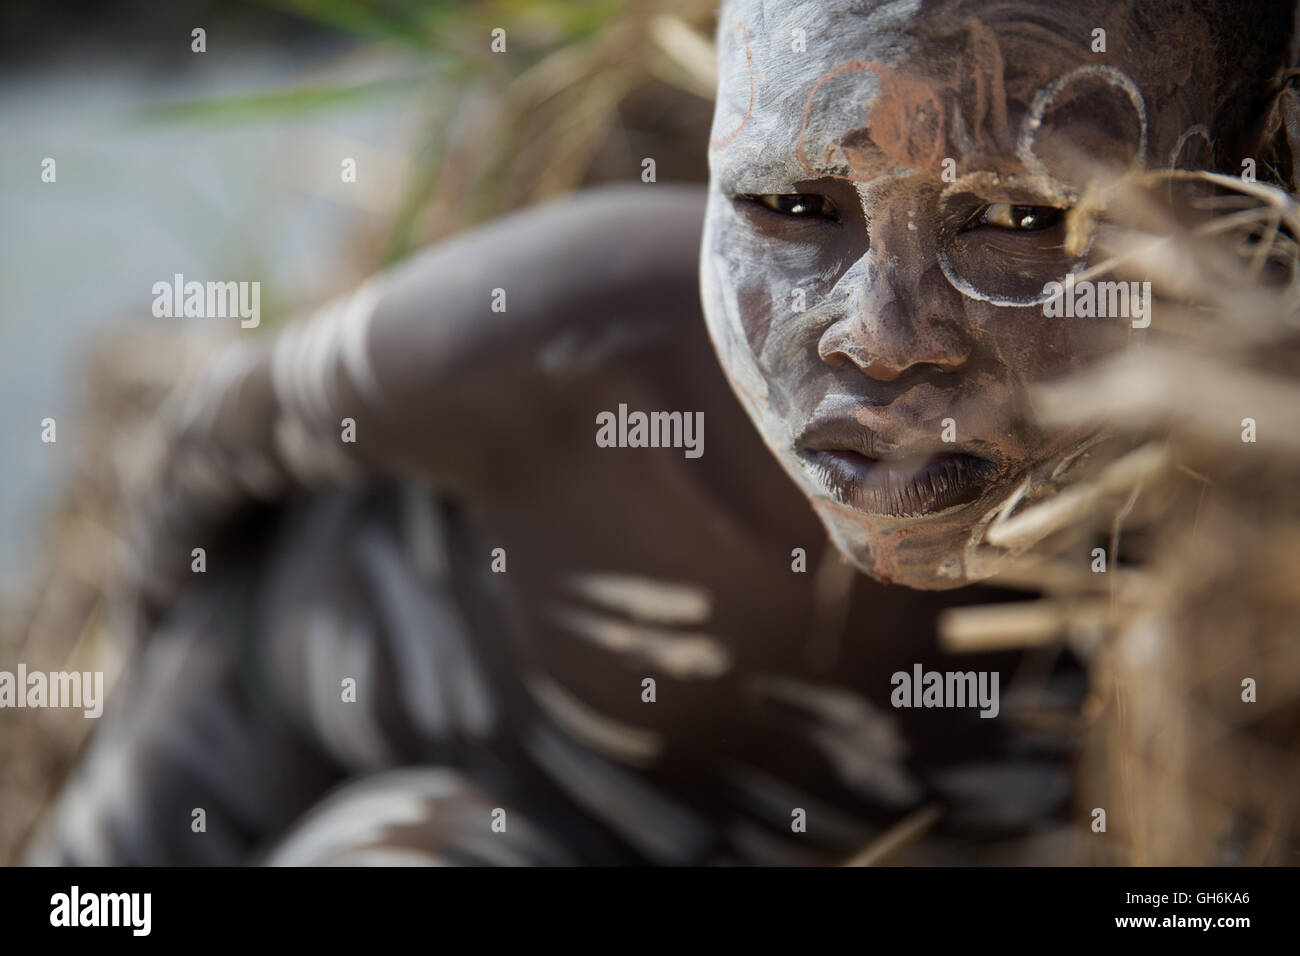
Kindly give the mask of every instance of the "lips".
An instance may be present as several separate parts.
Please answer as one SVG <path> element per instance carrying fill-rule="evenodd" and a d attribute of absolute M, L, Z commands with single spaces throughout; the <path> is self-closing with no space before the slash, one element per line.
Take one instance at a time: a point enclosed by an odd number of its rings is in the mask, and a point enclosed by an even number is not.
<path fill-rule="evenodd" d="M 975 501 L 988 488 L 1000 469 L 993 461 L 964 451 L 910 451 L 902 447 L 887 447 L 876 434 L 852 422 L 832 421 L 815 424 L 799 441 L 799 456 L 813 475 L 838 502 L 868 514 L 896 517 L 922 517 Z"/>

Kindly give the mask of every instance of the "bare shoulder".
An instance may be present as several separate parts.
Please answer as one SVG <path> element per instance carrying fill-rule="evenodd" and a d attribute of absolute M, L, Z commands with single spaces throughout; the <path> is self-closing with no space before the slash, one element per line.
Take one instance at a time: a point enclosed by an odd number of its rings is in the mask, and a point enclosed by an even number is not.
<path fill-rule="evenodd" d="M 318 313 L 266 337 L 211 357 L 199 378 L 178 393 L 173 413 L 161 414 L 164 453 L 148 495 L 150 517 L 142 534 L 150 580 L 168 582 L 188 576 L 188 551 L 174 544 L 224 523 L 253 500 L 268 501 L 353 478 L 415 474 L 450 491 L 484 490 L 497 475 L 504 454 L 542 464 L 561 461 L 580 440 L 589 443 L 593 408 L 606 408 L 648 382 L 707 383 L 718 394 L 721 379 L 707 342 L 699 304 L 697 256 L 704 206 L 701 188 L 639 184 L 594 189 L 500 219 L 427 249 Z"/>
<path fill-rule="evenodd" d="M 644 185 L 599 188 L 503 218 L 432 248 L 379 280 L 376 302 L 360 338 L 374 397 L 355 395 L 384 457 L 463 486 L 480 485 L 495 468 L 492 448 L 534 448 L 547 459 L 562 455 L 575 439 L 574 422 L 583 422 L 583 439 L 595 407 L 610 407 L 606 399 L 688 378 L 719 377 L 705 330 L 698 292 L 698 254 L 704 207 L 702 188 Z"/>
<path fill-rule="evenodd" d="M 687 323 L 698 318 L 698 252 L 705 202 L 702 188 L 642 184 L 592 189 L 506 217 L 428 249 L 386 277 L 369 342 L 372 360 L 397 382 L 415 361 L 427 372 L 432 360 L 453 374 L 478 356 L 496 363 L 545 361 L 544 348 L 563 332 L 604 331 L 613 323 L 626 326 L 671 315 Z"/>

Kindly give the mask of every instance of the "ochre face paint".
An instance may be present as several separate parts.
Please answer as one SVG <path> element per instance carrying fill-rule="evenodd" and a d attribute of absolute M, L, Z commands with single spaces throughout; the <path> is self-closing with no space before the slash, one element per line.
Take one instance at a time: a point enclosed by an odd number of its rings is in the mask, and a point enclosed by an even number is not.
<path fill-rule="evenodd" d="M 1027 388 L 1124 344 L 1133 331 L 1125 324 L 1044 317 L 1041 289 L 1076 266 L 1064 250 L 1064 221 L 1038 229 L 1035 218 L 1074 204 L 1097 175 L 1164 164 L 1184 150 L 1189 128 L 1213 130 L 1212 65 L 1186 66 L 1210 49 L 1208 28 L 1190 14 L 1160 37 L 1136 33 L 1129 3 L 1065 11 L 1050 3 L 785 3 L 739 0 L 724 6 L 719 29 L 720 85 L 710 156 L 712 177 L 701 264 L 703 307 L 727 376 L 774 454 L 811 500 L 837 545 L 861 568 L 881 579 L 927 588 L 958 586 L 971 578 L 964 559 L 972 534 L 1013 490 L 1071 454 L 1087 436 L 1047 436 L 1033 424 L 1024 400 Z M 797 195 L 817 196 L 822 214 L 790 214 L 752 198 Z M 1016 215 L 1015 229 L 984 225 L 992 208 Z M 1107 29 L 1107 54 L 1092 51 L 1095 27 Z"/>

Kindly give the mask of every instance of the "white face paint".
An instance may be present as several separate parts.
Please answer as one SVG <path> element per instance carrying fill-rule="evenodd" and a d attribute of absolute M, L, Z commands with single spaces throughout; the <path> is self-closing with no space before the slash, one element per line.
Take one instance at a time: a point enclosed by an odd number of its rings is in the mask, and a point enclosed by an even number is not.
<path fill-rule="evenodd" d="M 968 540 L 1015 488 L 1059 463 L 1083 436 L 1046 436 L 1028 417 L 1024 399 L 1028 384 L 1066 372 L 1123 342 L 1127 329 L 1095 322 L 1046 320 L 1041 306 L 1044 286 L 1081 265 L 1064 254 L 1062 213 L 1101 171 L 1121 171 L 1167 155 L 1194 120 L 1185 88 L 1153 120 L 1143 91 L 1141 63 L 1125 62 L 1123 30 L 1111 25 L 1108 63 L 1096 64 L 1086 41 L 1097 11 L 1062 11 L 1054 4 L 871 2 L 789 3 L 737 0 L 724 6 L 719 25 L 720 84 L 710 154 L 712 178 L 701 261 L 702 294 L 710 332 L 730 381 L 773 453 L 813 502 L 837 545 L 867 573 L 920 588 L 964 584 Z"/>

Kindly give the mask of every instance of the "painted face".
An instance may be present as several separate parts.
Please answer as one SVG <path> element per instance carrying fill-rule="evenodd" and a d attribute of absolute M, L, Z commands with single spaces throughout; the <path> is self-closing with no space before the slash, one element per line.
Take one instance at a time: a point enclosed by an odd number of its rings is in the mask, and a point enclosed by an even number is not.
<path fill-rule="evenodd" d="M 1064 214 L 1096 176 L 1138 166 L 1203 165 L 1212 149 L 1196 78 L 1213 72 L 1195 51 L 1211 49 L 1198 21 L 1168 25 L 1168 35 L 1155 36 L 1123 14 L 1065 4 L 736 0 L 723 8 L 719 30 L 720 84 L 710 154 L 712 176 L 701 264 L 703 300 L 710 331 L 728 377 L 770 448 L 811 500 L 838 547 L 869 575 L 921 588 L 954 587 L 970 580 L 965 551 L 980 527 L 1025 479 L 1048 473 L 1079 448 L 1083 435 L 1046 435 L 1034 425 L 1025 400 L 1028 385 L 1070 370 L 1134 335 L 1128 320 L 1045 318 L 1043 288 L 1079 266 L 1066 251 Z M 1097 27 L 1106 29 L 1105 52 L 1098 51 Z"/>

